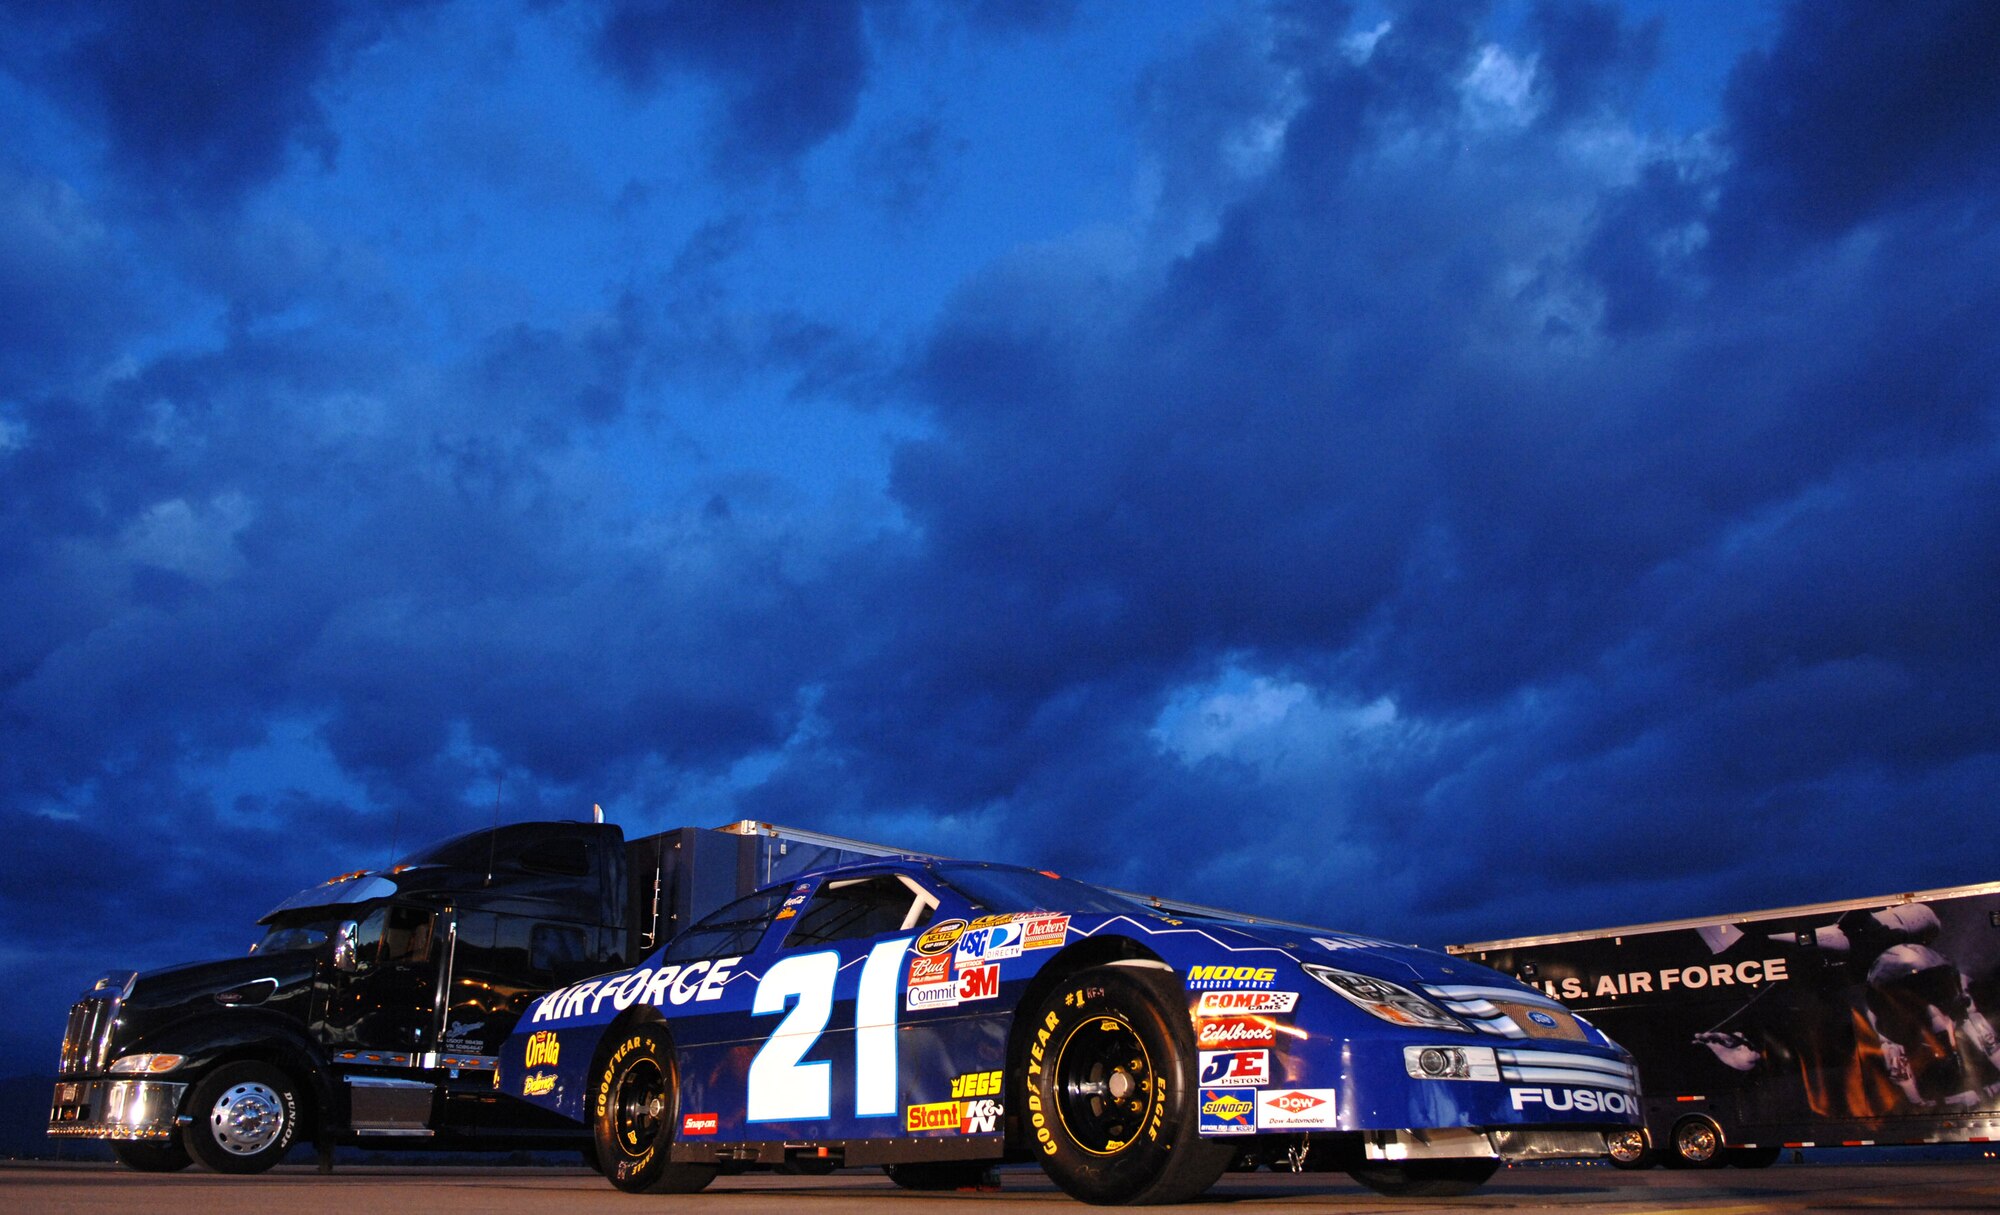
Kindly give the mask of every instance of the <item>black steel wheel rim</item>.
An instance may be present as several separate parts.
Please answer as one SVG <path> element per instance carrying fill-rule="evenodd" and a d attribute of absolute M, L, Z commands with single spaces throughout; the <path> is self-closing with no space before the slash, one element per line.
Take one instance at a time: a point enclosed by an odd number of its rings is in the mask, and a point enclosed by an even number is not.
<path fill-rule="evenodd" d="M 657 1139 L 666 1103 L 665 1076 L 657 1062 L 649 1058 L 633 1061 L 619 1079 L 615 1104 L 615 1129 L 620 1147 L 630 1156 L 642 1155 Z"/>
<path fill-rule="evenodd" d="M 1099 1016 L 1077 1025 L 1066 1035 L 1057 1052 L 1054 1071 L 1057 1113 L 1071 1140 L 1088 1153 L 1109 1156 L 1123 1149 L 1143 1128 L 1151 1112 L 1154 1083 L 1153 1065 L 1146 1045 L 1129 1023 L 1116 1016 Z"/>

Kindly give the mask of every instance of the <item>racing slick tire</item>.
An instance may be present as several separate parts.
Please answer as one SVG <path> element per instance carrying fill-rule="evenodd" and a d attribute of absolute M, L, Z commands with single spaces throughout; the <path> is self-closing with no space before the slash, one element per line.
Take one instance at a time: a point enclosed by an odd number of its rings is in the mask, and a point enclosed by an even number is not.
<path fill-rule="evenodd" d="M 1491 1159 L 1440 1159 L 1391 1163 L 1384 1162 L 1350 1165 L 1347 1171 L 1354 1180 L 1368 1188 L 1388 1196 L 1434 1198 L 1463 1196 L 1477 1190 L 1498 1170 L 1499 1161 Z"/>
<path fill-rule="evenodd" d="M 261 1173 L 278 1163 L 291 1149 L 300 1125 L 300 1100 L 295 1082 L 285 1072 L 262 1062 L 242 1061 L 220 1065 L 194 1086 L 186 1112 L 191 1120 L 184 1130 L 182 1144 L 191 1157 L 215 1172 L 233 1174 Z"/>
<path fill-rule="evenodd" d="M 1674 1127 L 1666 1154 L 1666 1161 L 1669 1167 L 1704 1169 L 1721 1167 L 1725 1159 L 1725 1142 L 1719 1127 L 1710 1119 L 1700 1116 L 1692 1116 L 1681 1121 Z"/>
<path fill-rule="evenodd" d="M 124 1166 L 135 1171 L 160 1173 L 180 1171 L 190 1166 L 192 1158 L 178 1138 L 161 1141 L 115 1141 L 110 1144 L 114 1157 Z"/>
<path fill-rule="evenodd" d="M 1606 1137 L 1609 1162 L 1618 1169 L 1635 1170 L 1650 1168 L 1656 1163 L 1656 1156 L 1649 1146 L 1645 1131 L 1638 1127 L 1631 1127 L 1610 1133 Z"/>
<path fill-rule="evenodd" d="M 1737 1168 L 1756 1169 L 1770 1167 L 1776 1163 L 1782 1152 L 1781 1146 L 1767 1146 L 1765 1147 L 1733 1147 L 1726 1149 L 1725 1155 L 1728 1166 Z"/>
<path fill-rule="evenodd" d="M 638 1025 L 608 1039 L 613 1044 L 591 1079 L 591 1126 L 596 1154 L 605 1177 L 619 1190 L 634 1193 L 695 1193 L 706 1187 L 719 1173 L 717 1164 L 675 1163 L 669 1158 L 677 1127 L 677 1089 L 673 1053 L 664 1032 L 655 1025 Z"/>
<path fill-rule="evenodd" d="M 1198 1054 L 1185 994 L 1164 969 L 1109 965 L 1081 971 L 1055 987 L 1029 1021 L 1026 1059 L 1017 1071 L 1017 1094 L 1031 1137 L 1030 1152 L 1059 1187 L 1077 1199 L 1096 1204 L 1164 1204 L 1188 1201 L 1211 1187 L 1236 1155 L 1232 1144 L 1199 1138 Z"/>
<path fill-rule="evenodd" d="M 949 1161 L 915 1162 L 884 1165 L 884 1172 L 897 1187 L 914 1191 L 939 1192 L 966 1190 L 998 1190 L 1000 1183 L 992 1161 L 970 1161 Z"/>

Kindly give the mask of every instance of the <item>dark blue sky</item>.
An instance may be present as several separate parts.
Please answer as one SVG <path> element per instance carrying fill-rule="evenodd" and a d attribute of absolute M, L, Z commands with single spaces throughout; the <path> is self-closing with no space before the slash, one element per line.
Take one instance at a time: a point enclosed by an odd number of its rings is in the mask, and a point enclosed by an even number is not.
<path fill-rule="evenodd" d="M 1032 861 L 1086 877 L 1432 944 L 2000 878 L 2000 340 L 2000 6 L 1989 3 L 1294 4 L 389 2 L 0 4 L 0 833 L 0 1073 L 51 1066 L 65 1004 L 96 971 L 242 950 L 255 917 L 295 888 L 488 819 L 609 813 L 633 831 L 752 817 L 959 854 Z"/>

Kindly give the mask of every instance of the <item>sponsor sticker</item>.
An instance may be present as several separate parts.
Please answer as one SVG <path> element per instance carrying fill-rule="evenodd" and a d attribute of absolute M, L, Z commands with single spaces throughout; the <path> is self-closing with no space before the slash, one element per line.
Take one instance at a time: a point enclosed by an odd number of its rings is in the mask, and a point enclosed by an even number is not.
<path fill-rule="evenodd" d="M 532 1097 L 549 1095 L 553 1090 L 558 1078 L 558 1072 L 533 1072 L 524 1078 L 522 1091 L 524 1096 Z"/>
<path fill-rule="evenodd" d="M 1257 1017 L 1230 1017 L 1199 1022 L 1196 1027 L 1198 1047 L 1204 1051 L 1249 1047 L 1268 1047 L 1275 1044 L 1276 1031 L 1272 1023 Z"/>
<path fill-rule="evenodd" d="M 918 954 L 930 956 L 949 952 L 968 926 L 963 919 L 950 919 L 932 926 L 916 939 L 912 947 Z"/>
<path fill-rule="evenodd" d="M 1204 1017 L 1214 1015 L 1237 1014 L 1291 1014 L 1299 997 L 1298 992 L 1284 991 L 1203 991 L 1197 1004 L 1196 1015 Z"/>
<path fill-rule="evenodd" d="M 1517 1111 L 1542 1110 L 1557 1112 L 1604 1113 L 1629 1115 L 1638 1113 L 1638 1104 L 1632 1095 L 1623 1092 L 1581 1088 L 1545 1088 L 1513 1088 L 1509 1090 L 1513 1109 Z"/>
<path fill-rule="evenodd" d="M 997 1134 L 1003 1107 L 999 1101 L 988 1098 L 961 1102 L 959 1131 L 963 1134 Z"/>
<path fill-rule="evenodd" d="M 906 990 L 905 1010 L 915 1011 L 956 1006 L 959 1002 L 959 985 L 951 982 L 910 985 Z"/>
<path fill-rule="evenodd" d="M 942 955 L 930 957 L 920 955 L 912 958 L 908 974 L 908 981 L 911 986 L 948 982 L 950 978 L 950 957 Z"/>
<path fill-rule="evenodd" d="M 975 930 L 1014 922 L 1018 916 L 1012 913 L 992 914 L 976 918 L 969 924 L 969 930 Z"/>
<path fill-rule="evenodd" d="M 560 1042 L 555 1032 L 540 1031 L 530 1035 L 525 1046 L 523 1064 L 524 1068 L 534 1068 L 540 1066 L 555 1066 L 559 1064 Z"/>
<path fill-rule="evenodd" d="M 696 1136 L 715 1135 L 718 1131 L 718 1115 L 714 1113 L 691 1113 L 683 1116 L 681 1130 L 683 1136 Z"/>
<path fill-rule="evenodd" d="M 1200 1055 L 1200 1070 L 1198 1083 L 1204 1087 L 1261 1087 L 1269 1083 L 1270 1073 L 1269 1051 L 1262 1049 L 1245 1050 L 1203 1051 Z"/>
<path fill-rule="evenodd" d="M 906 1131 L 913 1133 L 929 1131 L 958 1131 L 960 1127 L 960 1103 L 956 1101 L 941 1102 L 913 1105 L 906 1107 Z"/>
<path fill-rule="evenodd" d="M 1002 1072 L 995 1070 L 963 1075 L 953 1078 L 951 1092 L 952 1098 L 962 1100 L 982 1097 L 997 1096 L 1002 1090 Z"/>
<path fill-rule="evenodd" d="M 1336 1116 L 1335 1089 L 1269 1089 L 1257 1094 L 1257 1127 L 1261 1130 L 1337 1130 Z"/>
<path fill-rule="evenodd" d="M 960 968 L 1021 956 L 1023 948 L 1023 927 L 1010 920 L 1005 923 L 981 927 L 969 927 L 957 941 L 954 954 L 956 963 Z"/>
<path fill-rule="evenodd" d="M 1253 1119 L 1256 1108 L 1253 1102 L 1240 1094 L 1225 1090 L 1203 1089 L 1200 1093 L 1198 1134 L 1210 1136 L 1240 1134 L 1253 1134 L 1257 1129 Z"/>
<path fill-rule="evenodd" d="M 639 1003 L 660 1007 L 718 1000 L 728 982 L 735 977 L 733 968 L 743 961 L 741 955 L 652 968 L 645 967 L 600 978 L 589 979 L 542 997 L 535 1005 L 529 1022 L 561 1021 L 586 1016 L 610 1019 L 604 1007 L 608 1003 L 619 1012 Z"/>
<path fill-rule="evenodd" d="M 1189 967 L 1186 986 L 1191 990 L 1268 989 L 1275 983 L 1277 976 L 1276 968 L 1245 965 L 1214 964 Z"/>
<path fill-rule="evenodd" d="M 1023 937 L 1022 944 L 1024 949 L 1031 950 L 1058 947 L 1065 943 L 1070 917 L 1066 914 L 1050 914 L 1022 917 L 1021 922 Z"/>
<path fill-rule="evenodd" d="M 958 1000 L 962 1002 L 994 998 L 999 994 L 999 968 L 997 964 L 989 964 L 962 971 L 957 987 Z"/>

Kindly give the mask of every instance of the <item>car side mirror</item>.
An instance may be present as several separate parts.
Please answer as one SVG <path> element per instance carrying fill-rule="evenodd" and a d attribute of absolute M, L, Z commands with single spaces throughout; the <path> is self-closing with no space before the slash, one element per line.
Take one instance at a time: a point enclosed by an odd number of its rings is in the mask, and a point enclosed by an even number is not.
<path fill-rule="evenodd" d="M 336 927 L 333 939 L 332 958 L 334 969 L 351 974 L 358 969 L 358 951 L 357 947 L 358 925 L 352 920 L 342 922 Z"/>

